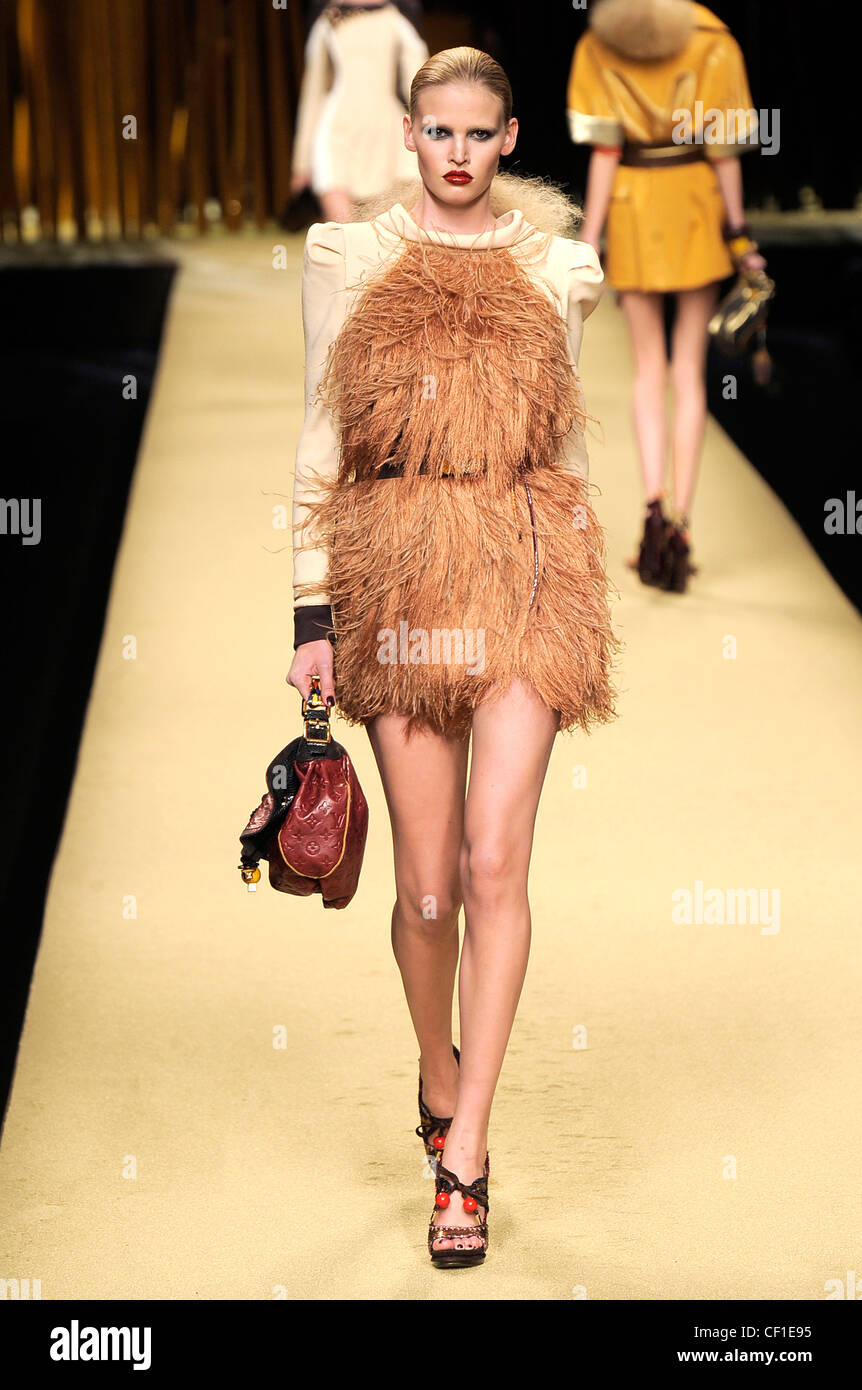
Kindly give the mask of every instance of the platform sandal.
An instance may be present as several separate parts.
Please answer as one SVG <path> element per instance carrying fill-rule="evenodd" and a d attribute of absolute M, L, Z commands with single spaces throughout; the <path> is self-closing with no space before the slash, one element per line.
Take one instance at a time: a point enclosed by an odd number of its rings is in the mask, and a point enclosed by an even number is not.
<path fill-rule="evenodd" d="M 418 1101 L 420 1116 L 420 1124 L 414 1132 L 422 1139 L 429 1165 L 433 1175 L 436 1171 L 438 1156 L 445 1146 L 445 1142 L 453 1117 L 437 1117 L 430 1111 L 423 1101 L 423 1084 L 420 1070 L 419 1079 Z M 453 1052 L 457 1061 L 460 1065 L 460 1051 L 453 1043 Z"/>
<path fill-rule="evenodd" d="M 434 1266 L 445 1268 L 476 1265 L 484 1261 L 489 1242 L 487 1216 L 489 1208 L 488 1185 L 489 1160 L 486 1154 L 485 1174 L 470 1184 L 463 1183 L 438 1160 L 435 1182 L 435 1205 L 429 1225 L 428 1248 Z M 465 1214 L 475 1215 L 475 1224 L 468 1226 L 437 1226 L 434 1219 L 438 1210 L 449 1207 L 452 1194 L 457 1190 L 462 1194 Z M 474 1247 L 434 1249 L 435 1240 L 456 1240 L 471 1237 L 479 1237 L 484 1244 Z M 479 1219 L 477 1210 L 481 1206 L 486 1216 Z"/>
<path fill-rule="evenodd" d="M 668 575 L 668 560 L 666 547 L 672 530 L 672 524 L 664 514 L 663 505 L 663 497 L 660 495 L 647 504 L 642 537 L 637 555 L 627 562 L 628 567 L 636 571 L 642 583 L 649 586 L 662 587 Z"/>
<path fill-rule="evenodd" d="M 665 549 L 665 562 L 660 587 L 669 592 L 682 593 L 686 591 L 689 579 L 697 573 L 697 566 L 692 562 L 690 541 L 687 539 L 688 521 L 687 517 L 683 517 L 678 521 L 671 522 Z"/>

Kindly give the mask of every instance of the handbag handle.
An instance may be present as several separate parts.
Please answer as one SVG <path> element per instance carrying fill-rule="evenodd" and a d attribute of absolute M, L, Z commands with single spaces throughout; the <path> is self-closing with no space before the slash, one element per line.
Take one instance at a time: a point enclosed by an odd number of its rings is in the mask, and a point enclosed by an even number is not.
<path fill-rule="evenodd" d="M 329 722 L 329 709 L 322 697 L 320 677 L 312 675 L 310 693 L 307 699 L 303 696 L 302 705 L 302 715 L 304 723 L 304 738 L 311 743 L 327 743 L 331 741 L 331 732 Z"/>

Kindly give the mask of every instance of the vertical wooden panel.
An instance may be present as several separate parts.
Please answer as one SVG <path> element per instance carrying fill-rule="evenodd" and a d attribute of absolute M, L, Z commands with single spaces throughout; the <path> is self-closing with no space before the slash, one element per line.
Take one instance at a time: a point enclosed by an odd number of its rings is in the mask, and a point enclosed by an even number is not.
<path fill-rule="evenodd" d="M 147 111 L 143 101 L 145 84 L 142 80 L 141 55 L 136 48 L 136 0 L 112 0 L 110 11 L 111 26 L 109 35 L 115 56 L 115 107 L 113 119 L 117 134 L 119 185 L 119 200 L 125 237 L 133 239 L 141 236 L 141 149 L 147 138 Z"/>
<path fill-rule="evenodd" d="M 174 85 L 170 57 L 175 49 L 175 38 L 172 32 L 170 0 L 152 0 L 152 68 L 154 88 L 152 139 L 154 151 L 155 206 L 159 232 L 166 236 L 173 233 L 176 218 L 178 193 L 172 146 L 174 107 Z"/>
<path fill-rule="evenodd" d="M 289 41 L 288 14 L 269 5 L 262 10 L 263 28 L 262 40 L 264 53 L 268 100 L 266 133 L 267 139 L 267 165 L 269 172 L 269 207 L 276 219 L 284 212 L 290 197 L 290 167 L 292 136 L 291 105 L 287 98 L 287 78 L 285 57 Z"/>
<path fill-rule="evenodd" d="M 225 226 L 231 229 L 281 216 L 288 202 L 294 113 L 301 77 L 305 34 L 302 0 L 286 0 L 280 9 L 269 0 L 0 0 L 0 237 L 19 237 L 24 214 L 28 236 L 138 239 L 151 227 L 170 236 L 190 208 L 193 225 L 202 233 L 208 225 L 208 202 L 217 199 Z M 134 117 L 137 138 L 124 138 L 124 118 Z"/>
<path fill-rule="evenodd" d="M 235 0 L 230 5 L 232 52 L 232 79 L 233 101 L 230 126 L 234 162 L 237 171 L 238 191 L 238 208 L 233 226 L 238 226 L 242 217 L 247 214 L 248 182 L 247 136 L 248 122 L 247 110 L 248 106 L 247 75 L 243 59 L 244 53 L 240 9 Z"/>
<path fill-rule="evenodd" d="M 52 116 L 55 147 L 55 236 L 62 242 L 72 242 L 82 233 L 82 205 L 80 180 L 76 174 L 76 152 L 80 152 L 81 136 L 81 117 L 77 97 L 76 65 L 69 59 L 73 56 L 71 6 L 63 6 L 50 12 L 50 22 L 46 27 L 46 46 L 50 54 L 49 61 L 50 81 L 53 95 Z"/>
<path fill-rule="evenodd" d="M 206 232 L 205 203 L 210 186 L 208 167 L 209 131 L 205 98 L 205 67 L 202 53 L 205 22 L 201 12 L 210 0 L 196 0 L 193 10 L 193 42 L 187 56 L 184 75 L 186 85 L 188 114 L 187 173 L 188 198 L 194 209 L 195 226 L 200 233 Z"/>
<path fill-rule="evenodd" d="M 263 65 L 260 60 L 261 28 L 258 23 L 259 7 L 254 0 L 238 0 L 242 10 L 245 39 L 245 64 L 248 76 L 248 148 L 249 158 L 248 181 L 251 206 L 249 210 L 258 228 L 263 227 L 268 211 L 268 181 L 266 175 L 266 149 L 264 133 L 266 96 Z"/>

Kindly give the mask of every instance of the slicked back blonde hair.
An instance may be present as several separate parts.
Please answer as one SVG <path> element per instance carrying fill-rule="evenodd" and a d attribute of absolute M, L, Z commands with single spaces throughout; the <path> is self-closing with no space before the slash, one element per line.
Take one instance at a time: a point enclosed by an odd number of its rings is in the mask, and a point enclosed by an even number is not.
<path fill-rule="evenodd" d="M 440 51 L 430 56 L 416 73 L 411 84 L 409 100 L 409 114 L 411 122 L 415 121 L 420 93 L 430 87 L 452 84 L 473 84 L 485 86 L 500 101 L 504 122 L 508 123 L 512 115 L 513 98 L 510 83 L 502 67 L 491 55 L 471 47 L 463 46 Z"/>

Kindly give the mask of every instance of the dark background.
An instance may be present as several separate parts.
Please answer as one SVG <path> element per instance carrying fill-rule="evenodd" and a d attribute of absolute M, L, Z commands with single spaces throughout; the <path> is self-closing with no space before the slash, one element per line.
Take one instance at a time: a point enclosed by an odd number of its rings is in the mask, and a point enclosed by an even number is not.
<path fill-rule="evenodd" d="M 6 728 L 0 850 L 0 901 L 4 926 L 0 1010 L 0 1105 L 5 1105 L 41 924 L 46 886 L 66 807 L 130 483 L 140 441 L 174 269 L 169 254 L 117 258 L 88 249 L 86 257 L 30 250 L 0 253 L 2 496 L 42 498 L 43 543 L 27 548 L 14 536 L 0 536 L 0 572 L 4 597 Z M 758 236 L 779 290 L 770 318 L 769 343 L 776 375 L 766 391 L 743 373 L 739 401 L 722 403 L 717 384 L 727 365 L 711 349 L 708 373 L 710 410 L 787 504 L 847 594 L 862 607 L 857 536 L 824 537 L 823 502 L 860 483 L 855 402 L 860 389 L 858 329 L 862 296 L 861 231 L 813 217 L 789 238 L 778 217 Z M 855 47 L 842 29 L 852 10 L 819 12 L 799 4 L 729 0 L 711 8 L 729 24 L 745 53 L 754 106 L 781 109 L 781 151 L 771 159 L 748 152 L 743 161 L 748 207 L 796 210 L 807 186 L 827 209 L 852 209 L 859 195 L 860 172 L 851 107 L 856 85 Z M 510 75 L 521 129 L 516 153 L 505 167 L 558 180 L 581 202 L 589 150 L 570 144 L 564 100 L 574 44 L 586 20 L 564 0 L 533 4 L 518 0 L 458 6 L 428 3 L 426 35 L 436 47 L 470 42 L 496 55 Z M 118 382 L 129 371 L 138 377 L 138 404 L 120 401 Z M 693 532 L 709 523 L 694 505 Z M 238 807 L 237 834 L 246 808 Z"/>

